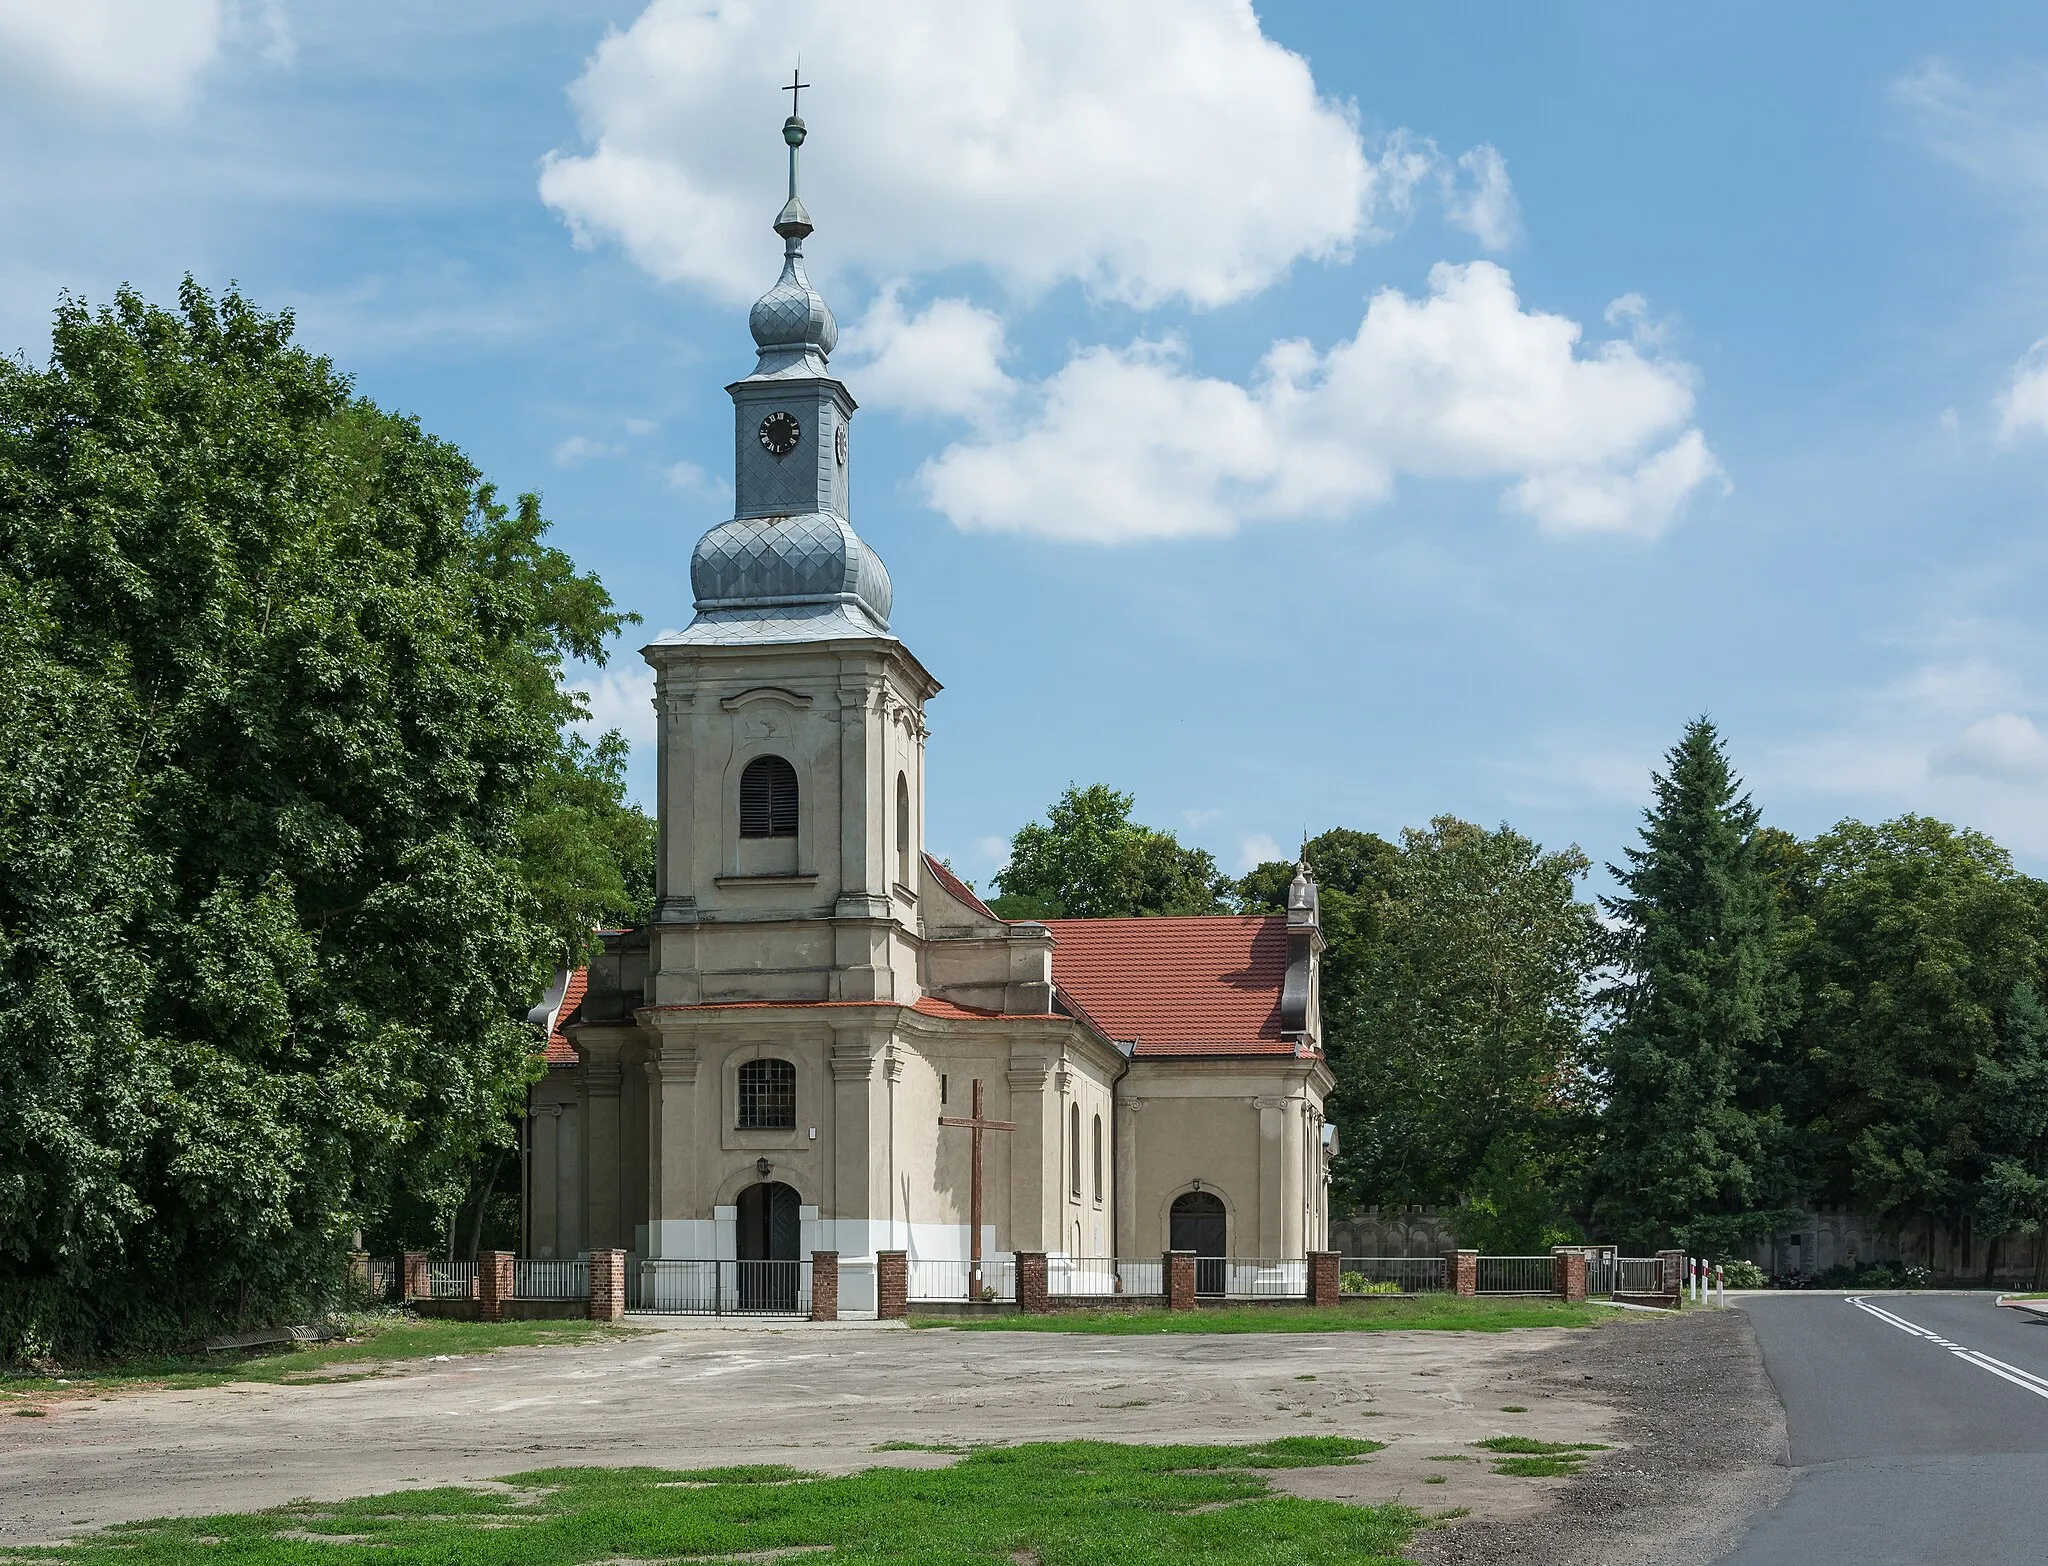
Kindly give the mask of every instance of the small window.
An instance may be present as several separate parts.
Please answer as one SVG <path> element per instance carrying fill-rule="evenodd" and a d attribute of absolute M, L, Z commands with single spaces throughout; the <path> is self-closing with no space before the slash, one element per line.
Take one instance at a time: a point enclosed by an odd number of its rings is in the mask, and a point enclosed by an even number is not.
<path fill-rule="evenodd" d="M 897 883 L 908 887 L 911 883 L 911 864 L 912 860 L 910 795 L 906 775 L 899 771 L 896 792 Z"/>
<path fill-rule="evenodd" d="M 1099 1204 L 1103 1200 L 1104 1190 L 1104 1154 L 1101 1116 L 1097 1115 L 1092 1120 L 1093 1199 Z"/>
<path fill-rule="evenodd" d="M 942 1073 L 941 1078 L 941 1106 L 947 1105 L 948 1100 L 947 1090 L 948 1088 L 948 1079 L 947 1075 Z"/>
<path fill-rule="evenodd" d="M 781 756 L 765 755 L 750 761 L 742 772 L 740 791 L 740 836 L 750 838 L 795 837 L 798 829 L 798 781 L 794 767 Z"/>
<path fill-rule="evenodd" d="M 796 1124 L 796 1072 L 793 1063 L 779 1059 L 760 1059 L 742 1063 L 738 1076 L 739 1101 L 738 1125 L 740 1129 L 794 1129 Z"/>
<path fill-rule="evenodd" d="M 1080 1109 L 1076 1103 L 1070 1107 L 1069 1141 L 1070 1153 L 1071 1195 L 1078 1200 L 1082 1194 L 1082 1159 L 1080 1143 Z"/>

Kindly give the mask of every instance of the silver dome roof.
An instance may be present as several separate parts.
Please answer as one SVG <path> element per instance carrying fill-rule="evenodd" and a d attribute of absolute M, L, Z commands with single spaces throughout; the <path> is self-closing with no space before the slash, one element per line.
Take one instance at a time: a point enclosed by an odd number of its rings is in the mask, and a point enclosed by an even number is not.
<path fill-rule="evenodd" d="M 838 328 L 831 309 L 807 279 L 799 239 L 787 241 L 783 270 L 776 284 L 753 305 L 748 322 L 758 349 L 764 354 L 815 350 L 819 356 L 827 359 L 837 344 Z"/>
<path fill-rule="evenodd" d="M 714 527 L 699 540 L 692 555 L 691 576 L 697 612 L 841 603 L 872 620 L 877 630 L 887 631 L 893 598 L 892 584 L 882 561 L 845 520 L 829 513 L 815 512 L 800 515 L 733 519 Z"/>

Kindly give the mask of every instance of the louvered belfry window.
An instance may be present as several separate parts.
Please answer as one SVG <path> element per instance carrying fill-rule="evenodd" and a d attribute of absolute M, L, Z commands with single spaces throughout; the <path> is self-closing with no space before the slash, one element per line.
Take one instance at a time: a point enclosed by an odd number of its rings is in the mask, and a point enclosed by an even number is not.
<path fill-rule="evenodd" d="M 783 757 L 768 755 L 756 758 L 747 764 L 742 774 L 740 790 L 740 836 L 748 838 L 794 837 L 798 830 L 798 780 L 794 767 Z"/>
<path fill-rule="evenodd" d="M 794 1129 L 796 1122 L 796 1074 L 794 1065 L 786 1060 L 769 1058 L 745 1062 L 740 1066 L 738 1078 L 739 1100 L 738 1125 L 740 1129 Z"/>

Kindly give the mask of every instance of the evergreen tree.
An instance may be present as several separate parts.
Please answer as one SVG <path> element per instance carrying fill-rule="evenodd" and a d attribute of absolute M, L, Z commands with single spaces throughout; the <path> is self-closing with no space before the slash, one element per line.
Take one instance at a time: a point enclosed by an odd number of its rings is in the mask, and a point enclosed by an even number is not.
<path fill-rule="evenodd" d="M 1703 717 L 1691 723 L 1653 782 L 1655 801 L 1645 815 L 1641 847 L 1627 850 L 1628 868 L 1610 867 L 1624 893 L 1602 901 L 1618 924 L 1613 955 L 1621 976 L 1605 995 L 1613 1018 L 1599 1051 L 1606 1112 L 1593 1174 L 1595 1222 L 1638 1250 L 1669 1242 L 1717 1253 L 1777 1226 L 1791 1190 L 1790 1138 L 1776 1100 L 1779 1038 L 1794 1013 L 1797 989 L 1786 970 L 1779 926 L 1778 891 L 1759 847 L 1759 813 L 1734 777 L 1713 724 Z"/>

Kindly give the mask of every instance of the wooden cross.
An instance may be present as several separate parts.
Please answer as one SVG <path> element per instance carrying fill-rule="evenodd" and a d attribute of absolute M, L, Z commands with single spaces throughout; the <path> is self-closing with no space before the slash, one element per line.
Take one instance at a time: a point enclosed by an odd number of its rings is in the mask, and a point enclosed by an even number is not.
<path fill-rule="evenodd" d="M 970 1200 L 970 1261 L 969 1298 L 976 1301 L 981 1298 L 983 1193 L 983 1135 L 987 1131 L 1015 1132 L 1015 1123 L 986 1119 L 983 1113 L 983 1081 L 975 1078 L 972 1084 L 972 1113 L 970 1117 L 939 1117 L 940 1127 L 968 1127 L 972 1132 Z"/>

